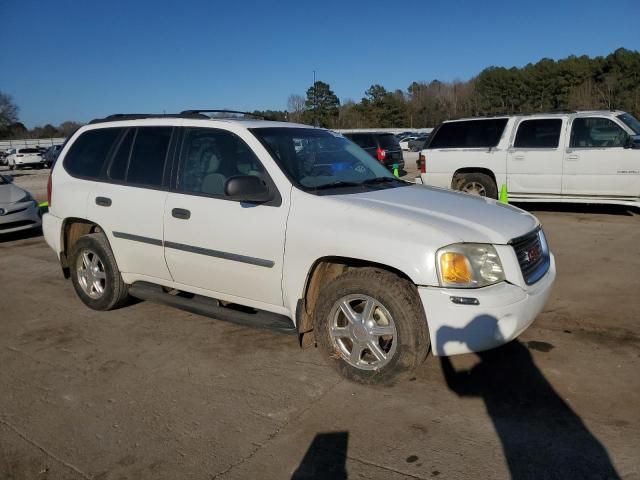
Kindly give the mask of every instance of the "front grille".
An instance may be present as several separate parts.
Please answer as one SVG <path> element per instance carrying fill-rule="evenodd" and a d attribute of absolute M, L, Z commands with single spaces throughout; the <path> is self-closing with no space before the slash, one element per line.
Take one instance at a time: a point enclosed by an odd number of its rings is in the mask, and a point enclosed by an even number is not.
<path fill-rule="evenodd" d="M 550 257 L 548 247 L 541 229 L 537 229 L 525 235 L 514 239 L 510 243 L 514 249 L 526 284 L 530 285 L 538 281 L 548 271 L 550 264 Z"/>
<path fill-rule="evenodd" d="M 30 225 L 34 225 L 37 223 L 36 222 L 28 220 L 24 220 L 22 221 L 11 222 L 5 223 L 0 223 L 0 231 L 5 230 L 7 230 L 24 226 Z"/>

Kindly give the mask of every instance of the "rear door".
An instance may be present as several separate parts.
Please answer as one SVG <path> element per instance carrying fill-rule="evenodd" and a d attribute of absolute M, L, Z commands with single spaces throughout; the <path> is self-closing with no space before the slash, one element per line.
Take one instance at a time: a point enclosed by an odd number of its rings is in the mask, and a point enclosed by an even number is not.
<path fill-rule="evenodd" d="M 99 224 L 107 234 L 116 258 L 119 268 L 122 272 L 147 276 L 151 282 L 154 278 L 172 280 L 165 261 L 163 247 L 163 213 L 166 200 L 173 143 L 172 136 L 173 128 L 169 126 L 122 129 L 110 153 L 111 162 L 102 171 L 100 181 L 95 183 L 88 200 L 88 218 Z"/>
<path fill-rule="evenodd" d="M 164 212 L 165 244 L 165 257 L 174 281 L 180 284 L 222 294 L 227 298 L 236 296 L 238 303 L 247 304 L 246 298 L 265 304 L 283 306 L 281 285 L 286 222 L 289 203 L 289 192 L 266 204 L 244 203 L 230 200 L 224 196 L 225 181 L 236 175 L 255 175 L 275 189 L 260 161 L 244 140 L 232 132 L 218 128 L 184 128 L 175 192 L 169 193 Z"/>
<path fill-rule="evenodd" d="M 507 159 L 507 172 L 508 192 L 526 195 L 559 195 L 562 189 L 563 147 L 562 143 L 564 139 L 562 132 L 566 130 L 566 118 L 554 117 L 547 118 L 535 117 L 537 118 L 522 119 L 516 127 L 516 132 L 509 149 Z"/>
<path fill-rule="evenodd" d="M 564 157 L 564 169 L 562 191 L 563 195 L 574 196 L 582 196 L 636 198 L 640 197 L 640 150 L 624 148 L 629 135 L 622 126 L 612 119 L 604 117 L 591 116 L 574 118 L 571 125 L 570 141 Z"/>

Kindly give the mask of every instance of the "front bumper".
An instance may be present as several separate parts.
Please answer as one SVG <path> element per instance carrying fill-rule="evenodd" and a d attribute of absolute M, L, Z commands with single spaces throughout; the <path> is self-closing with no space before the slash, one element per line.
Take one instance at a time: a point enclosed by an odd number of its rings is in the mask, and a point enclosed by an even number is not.
<path fill-rule="evenodd" d="M 538 282 L 525 288 L 506 282 L 478 289 L 448 289 L 436 287 L 419 287 L 419 294 L 425 310 L 430 333 L 432 349 L 435 356 L 445 356 L 482 351 L 497 347 L 514 339 L 530 326 L 546 304 L 556 275 L 555 259 L 551 254 L 551 263 L 548 271 Z M 451 297 L 464 297 L 477 299 L 478 305 L 464 305 L 452 303 Z"/>
<path fill-rule="evenodd" d="M 0 207 L 4 212 L 0 217 L 0 234 L 9 233 L 39 227 L 41 223 L 40 211 L 36 201 L 31 201 L 5 205 L 0 205 Z"/>

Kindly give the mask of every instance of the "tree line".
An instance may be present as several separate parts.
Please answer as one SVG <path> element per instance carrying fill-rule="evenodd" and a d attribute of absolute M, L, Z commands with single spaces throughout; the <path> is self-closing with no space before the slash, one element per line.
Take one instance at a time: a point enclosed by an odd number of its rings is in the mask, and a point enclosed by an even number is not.
<path fill-rule="evenodd" d="M 286 111 L 254 112 L 272 118 L 319 125 L 330 128 L 357 128 L 432 127 L 445 120 L 464 117 L 505 114 L 547 112 L 563 110 L 621 109 L 640 117 L 640 52 L 621 48 L 605 57 L 571 56 L 561 60 L 543 59 L 520 68 L 488 67 L 468 81 L 443 82 L 438 80 L 411 83 L 406 90 L 387 91 L 384 86 L 375 84 L 368 88 L 360 100 L 347 99 L 341 102 L 328 84 L 319 80 L 307 90 L 305 97 L 295 94 L 289 96 Z"/>
<path fill-rule="evenodd" d="M 621 109 L 640 117 L 640 52 L 621 48 L 604 57 L 572 56 L 557 61 L 545 58 L 520 68 L 488 67 L 469 80 L 414 82 L 404 90 L 388 91 L 384 86 L 376 84 L 370 86 L 359 101 L 348 99 L 340 100 L 328 83 L 317 81 L 307 89 L 306 96 L 293 94 L 288 97 L 286 110 L 253 111 L 267 119 L 297 122 L 331 128 L 369 128 L 432 127 L 445 120 L 463 117 L 503 114 L 546 112 L 570 109 L 582 110 L 593 109 Z M 18 108 L 10 96 L 0 92 L 0 138 L 31 138 L 66 137 L 81 125 L 76 122 L 64 122 L 57 126 L 49 124 L 28 130 L 18 119 Z"/>

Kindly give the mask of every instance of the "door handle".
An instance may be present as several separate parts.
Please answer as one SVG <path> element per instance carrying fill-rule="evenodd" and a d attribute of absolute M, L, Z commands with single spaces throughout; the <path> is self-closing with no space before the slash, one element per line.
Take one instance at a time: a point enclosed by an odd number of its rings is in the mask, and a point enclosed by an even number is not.
<path fill-rule="evenodd" d="M 579 159 L 579 156 L 577 154 L 567 155 L 566 159 L 571 161 L 575 161 Z"/>
<path fill-rule="evenodd" d="M 524 160 L 525 158 L 525 156 L 523 155 L 514 155 L 514 157 L 512 157 L 516 160 Z"/>
<path fill-rule="evenodd" d="M 191 212 L 188 210 L 179 208 L 176 208 L 172 209 L 172 216 L 175 218 L 182 219 L 186 220 L 190 218 Z"/>
<path fill-rule="evenodd" d="M 112 201 L 110 198 L 104 197 L 96 197 L 95 200 L 96 205 L 105 207 L 109 207 L 112 205 Z"/>

